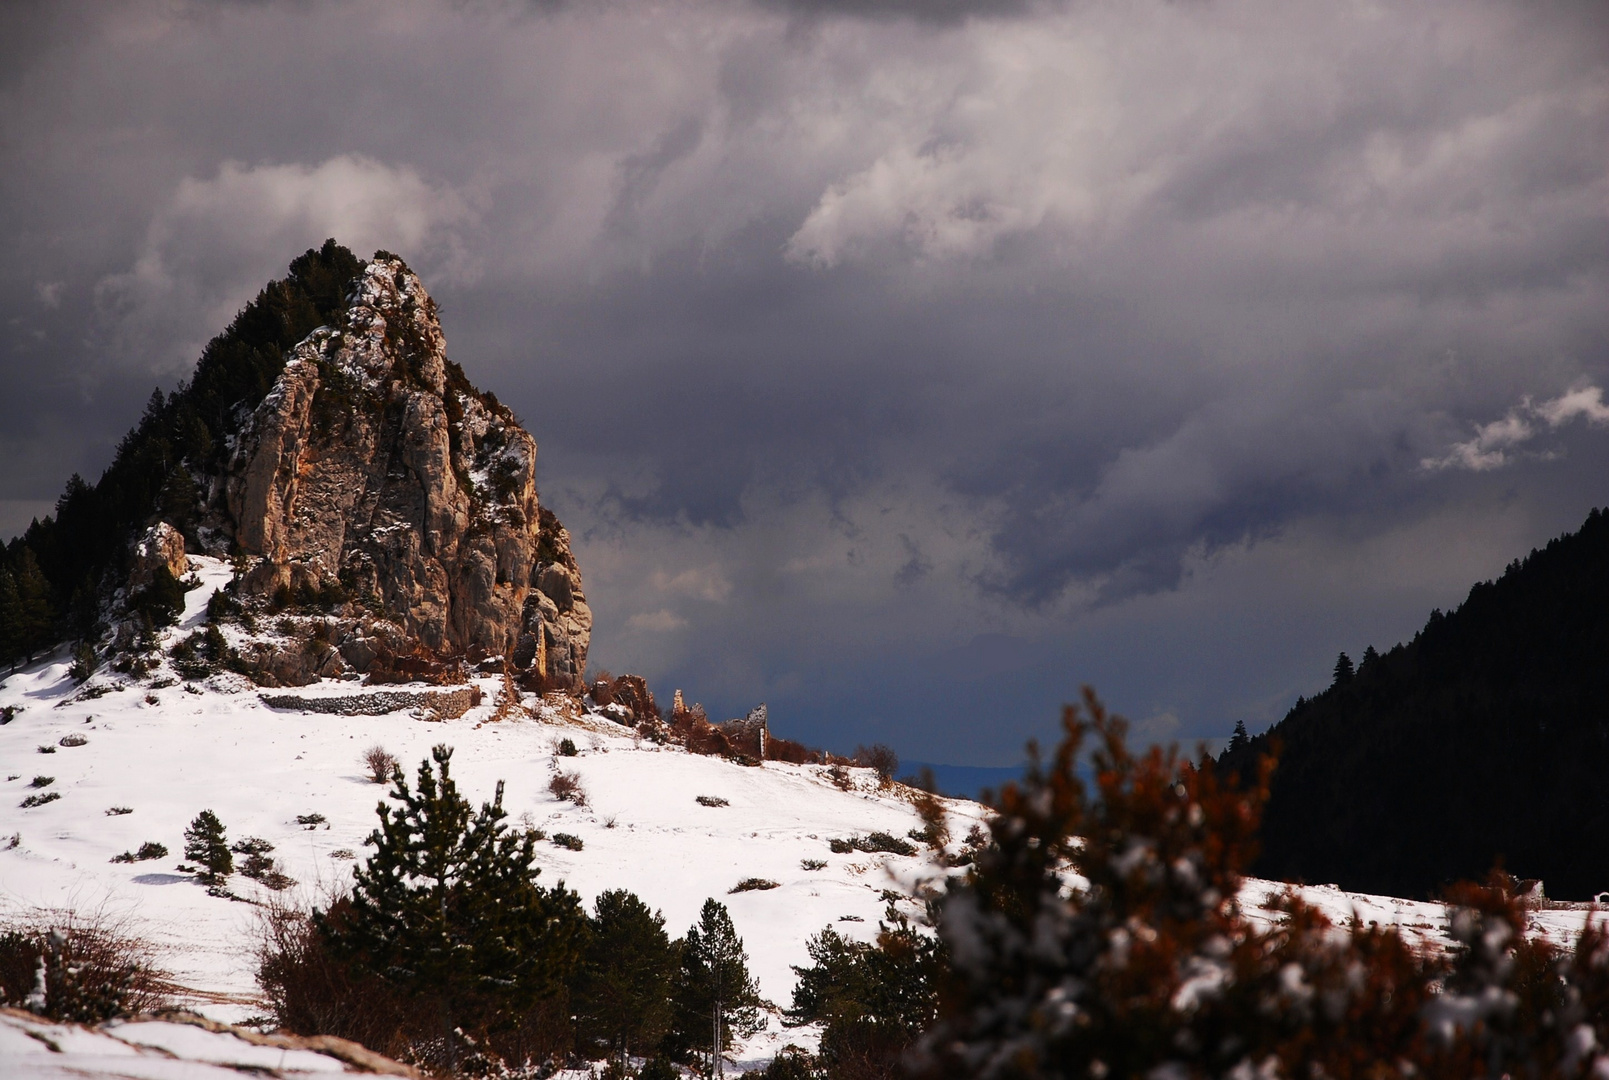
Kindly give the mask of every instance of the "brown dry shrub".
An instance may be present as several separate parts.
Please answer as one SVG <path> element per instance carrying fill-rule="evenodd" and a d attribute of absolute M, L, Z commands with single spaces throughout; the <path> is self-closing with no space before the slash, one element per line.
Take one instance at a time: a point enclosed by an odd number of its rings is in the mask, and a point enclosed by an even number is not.
<path fill-rule="evenodd" d="M 287 904 L 271 902 L 262 915 L 258 948 L 258 979 L 273 1018 L 282 1029 L 302 1035 L 333 1035 L 358 1042 L 373 1050 L 395 1057 L 407 1051 L 404 1031 L 427 1018 L 416 1016 L 406 997 L 375 976 L 354 972 L 334 957 L 306 911 Z M 341 898 L 330 905 L 329 918 L 338 924 L 349 908 L 349 901 Z"/>
<path fill-rule="evenodd" d="M 670 726 L 671 738 L 683 744 L 690 752 L 713 756 L 729 756 L 732 752 L 731 744 L 724 733 L 710 723 L 701 706 L 694 706 L 693 708 L 674 715 Z"/>
<path fill-rule="evenodd" d="M 775 736 L 769 736 L 766 741 L 766 759 L 795 764 L 808 764 L 819 763 L 822 759 L 821 751 L 796 741 Z"/>
<path fill-rule="evenodd" d="M 98 910 L 85 914 L 72 911 L 41 910 L 10 917 L 0 924 L 0 1004 L 31 1010 L 55 1020 L 91 1023 L 156 1011 L 166 1006 L 174 987 L 154 962 L 155 947 L 139 936 L 129 921 Z M 30 1002 L 42 958 L 46 967 L 45 1002 Z"/>
<path fill-rule="evenodd" d="M 372 783 L 381 784 L 389 782 L 394 771 L 398 766 L 397 759 L 381 745 L 377 743 L 372 745 L 364 751 L 361 760 Z"/>
<path fill-rule="evenodd" d="M 587 798 L 578 773 L 559 771 L 549 781 L 549 791 L 560 800 L 573 802 L 576 806 L 583 807 L 587 805 Z"/>
<path fill-rule="evenodd" d="M 897 753 L 886 744 L 878 743 L 869 747 L 862 745 L 857 747 L 854 756 L 854 763 L 859 766 L 872 768 L 878 776 L 880 783 L 887 784 L 898 769 L 899 761 Z"/>

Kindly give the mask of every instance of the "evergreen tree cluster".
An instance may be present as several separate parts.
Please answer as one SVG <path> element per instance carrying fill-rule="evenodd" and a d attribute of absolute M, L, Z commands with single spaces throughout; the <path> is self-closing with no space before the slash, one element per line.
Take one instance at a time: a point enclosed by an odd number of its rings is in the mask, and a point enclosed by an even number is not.
<path fill-rule="evenodd" d="M 1033 746 L 1025 779 L 1002 790 L 987 835 L 965 875 L 948 879 L 918 926 L 891 905 L 874 943 L 854 942 L 829 927 L 811 939 L 786 1021 L 822 1025 L 819 1054 L 786 1050 L 766 1069 L 767 1080 L 892 1080 L 899 1077 L 1035 1080 L 1042 1077 L 1409 1078 L 1589 1077 L 1609 1074 L 1609 931 L 1594 921 L 1564 946 L 1529 931 L 1534 901 L 1499 871 L 1485 885 L 1457 884 L 1447 890 L 1449 949 L 1421 947 L 1393 926 L 1338 924 L 1291 892 L 1265 900 L 1279 918 L 1250 917 L 1240 907 L 1274 763 L 1263 757 L 1243 788 L 1236 774 L 1156 746 L 1139 756 L 1126 747 L 1126 725 L 1086 691 L 1084 705 L 1063 711 L 1063 740 L 1047 763 Z M 673 1080 L 672 1061 L 718 1076 L 721 1048 L 758 1028 L 763 1009 L 727 910 L 712 898 L 683 939 L 669 940 L 663 918 L 627 891 L 601 893 L 590 916 L 564 886 L 536 887 L 531 835 L 506 830 L 499 798 L 474 812 L 450 780 L 450 751 L 441 747 L 410 788 L 399 772 L 354 893 L 269 944 L 261 980 L 285 1029 L 347 1036 L 445 1075 L 509 1075 L 607 1059 L 606 1076 Z M 1093 739 L 1089 783 L 1077 767 Z"/>
<path fill-rule="evenodd" d="M 936 1019 L 939 981 L 947 960 L 939 940 L 914 925 L 890 903 L 874 943 L 855 942 L 828 926 L 806 944 L 812 965 L 793 968 L 798 978 L 786 1022 L 792 1024 L 816 1023 L 822 1026 L 821 1048 L 813 1067 L 829 1077 L 858 1080 L 902 1076 L 905 1056 Z"/>
<path fill-rule="evenodd" d="M 1218 764 L 1249 779 L 1260 755 L 1279 750 L 1255 873 L 1277 879 L 1337 883 L 1349 889 L 1403 896 L 1430 897 L 1457 879 L 1477 878 L 1498 862 L 1517 877 L 1541 879 L 1553 897 L 1587 900 L 1609 885 L 1609 718 L 1609 514 L 1594 509 L 1580 529 L 1511 564 L 1499 579 L 1475 585 L 1457 611 L 1433 614 L 1415 638 L 1382 654 L 1369 647 L 1357 667 L 1342 653 L 1327 691 L 1301 701 L 1268 733 L 1233 740 Z"/>
<path fill-rule="evenodd" d="M 612 1060 L 622 1072 L 632 1060 L 651 1059 L 664 1074 L 672 1060 L 716 1069 L 720 1052 L 763 1026 L 762 1006 L 743 949 L 724 905 L 710 898 L 685 938 L 670 940 L 662 917 L 627 890 L 602 892 L 590 916 L 562 881 L 549 889 L 537 884 L 535 832 L 507 827 L 500 782 L 493 800 L 474 810 L 451 777 L 451 748 L 437 746 L 412 785 L 394 768 L 389 798 L 377 808 L 381 826 L 366 841 L 374 851 L 356 875 L 352 893 L 306 918 L 280 911 L 262 956 L 260 976 L 281 1026 L 303 1034 L 337 1034 L 447 1074 L 477 1074 L 560 1063 L 571 1058 Z"/>
<path fill-rule="evenodd" d="M 203 351 L 192 377 L 169 395 L 155 389 L 138 423 L 119 443 L 112 463 L 93 486 L 74 474 L 49 517 L 34 522 L 25 533 L 0 549 L 0 662 L 14 663 L 47 648 L 69 634 L 86 634 L 95 620 L 97 591 L 107 575 L 125 574 L 131 540 L 157 519 L 169 521 L 193 544 L 204 503 L 203 481 L 222 467 L 227 435 L 266 395 L 284 366 L 287 350 L 342 312 L 350 283 L 361 271 L 362 261 L 332 239 L 292 261 L 286 278 L 269 283 Z"/>

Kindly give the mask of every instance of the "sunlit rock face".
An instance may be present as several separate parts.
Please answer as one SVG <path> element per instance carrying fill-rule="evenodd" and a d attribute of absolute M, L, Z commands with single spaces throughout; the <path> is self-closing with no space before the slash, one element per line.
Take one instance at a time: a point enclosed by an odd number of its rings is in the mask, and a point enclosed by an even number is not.
<path fill-rule="evenodd" d="M 340 615 L 365 618 L 340 627 L 338 667 L 366 671 L 377 655 L 420 646 L 435 657 L 502 655 L 516 666 L 560 679 L 583 677 L 592 620 L 566 530 L 540 504 L 535 484 L 536 442 L 493 395 L 476 390 L 448 356 L 435 304 L 403 261 L 381 253 L 364 267 L 336 324 L 320 327 L 294 348 L 270 393 L 239 425 L 225 473 L 213 479 L 211 527 L 249 560 L 240 581 L 241 592 L 297 605 L 337 596 Z"/>

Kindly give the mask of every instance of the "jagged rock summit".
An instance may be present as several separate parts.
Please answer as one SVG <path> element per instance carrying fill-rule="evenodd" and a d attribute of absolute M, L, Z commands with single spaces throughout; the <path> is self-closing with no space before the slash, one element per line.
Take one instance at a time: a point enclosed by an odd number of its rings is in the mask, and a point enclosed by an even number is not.
<path fill-rule="evenodd" d="M 535 484 L 536 442 L 494 396 L 477 391 L 449 360 L 434 301 L 402 260 L 380 254 L 363 268 L 340 323 L 320 328 L 296 347 L 274 386 L 246 423 L 223 481 L 227 523 L 240 550 L 262 559 L 243 582 L 252 593 L 314 593 L 334 582 L 400 616 L 406 632 L 437 653 L 507 653 L 522 668 L 541 660 L 546 674 L 581 677 L 592 623 L 567 535 L 552 514 L 542 512 Z"/>
<path fill-rule="evenodd" d="M 540 503 L 534 477 L 538 445 L 506 406 L 472 386 L 460 368 L 448 359 L 436 304 L 404 261 L 381 251 L 361 269 L 336 317 L 294 346 L 268 392 L 250 411 L 238 410 L 213 474 L 196 478 L 202 508 L 190 533 L 203 551 L 236 556 L 238 571 L 230 590 L 231 603 L 273 612 L 322 612 L 327 649 L 288 650 L 260 641 L 240 647 L 245 666 L 259 681 L 301 683 L 322 676 L 393 669 L 398 660 L 505 657 L 513 667 L 563 684 L 584 677 L 592 619 L 566 530 Z M 137 544 L 136 568 L 170 559 L 178 533 L 161 521 Z"/>

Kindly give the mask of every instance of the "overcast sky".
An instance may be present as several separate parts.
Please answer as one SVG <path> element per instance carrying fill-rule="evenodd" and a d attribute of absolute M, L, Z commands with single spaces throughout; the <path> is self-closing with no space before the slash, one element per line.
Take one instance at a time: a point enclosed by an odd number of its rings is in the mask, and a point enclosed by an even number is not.
<path fill-rule="evenodd" d="M 71 471 L 97 478 L 154 385 L 172 388 L 237 309 L 302 250 L 332 235 L 364 256 L 380 246 L 404 254 L 442 304 L 450 357 L 517 411 L 540 443 L 542 495 L 572 531 L 595 615 L 594 666 L 641 673 L 728 716 L 767 699 L 776 731 L 839 749 L 885 740 L 907 758 L 980 765 L 1012 763 L 1086 681 L 1153 737 L 1220 738 L 1241 718 L 1256 731 L 1326 683 L 1337 652 L 1388 647 L 1609 496 L 1609 8 L 1596 3 L 933 0 L 458 2 L 15 2 L 0 12 L 0 532 L 9 536 L 49 509 Z"/>

